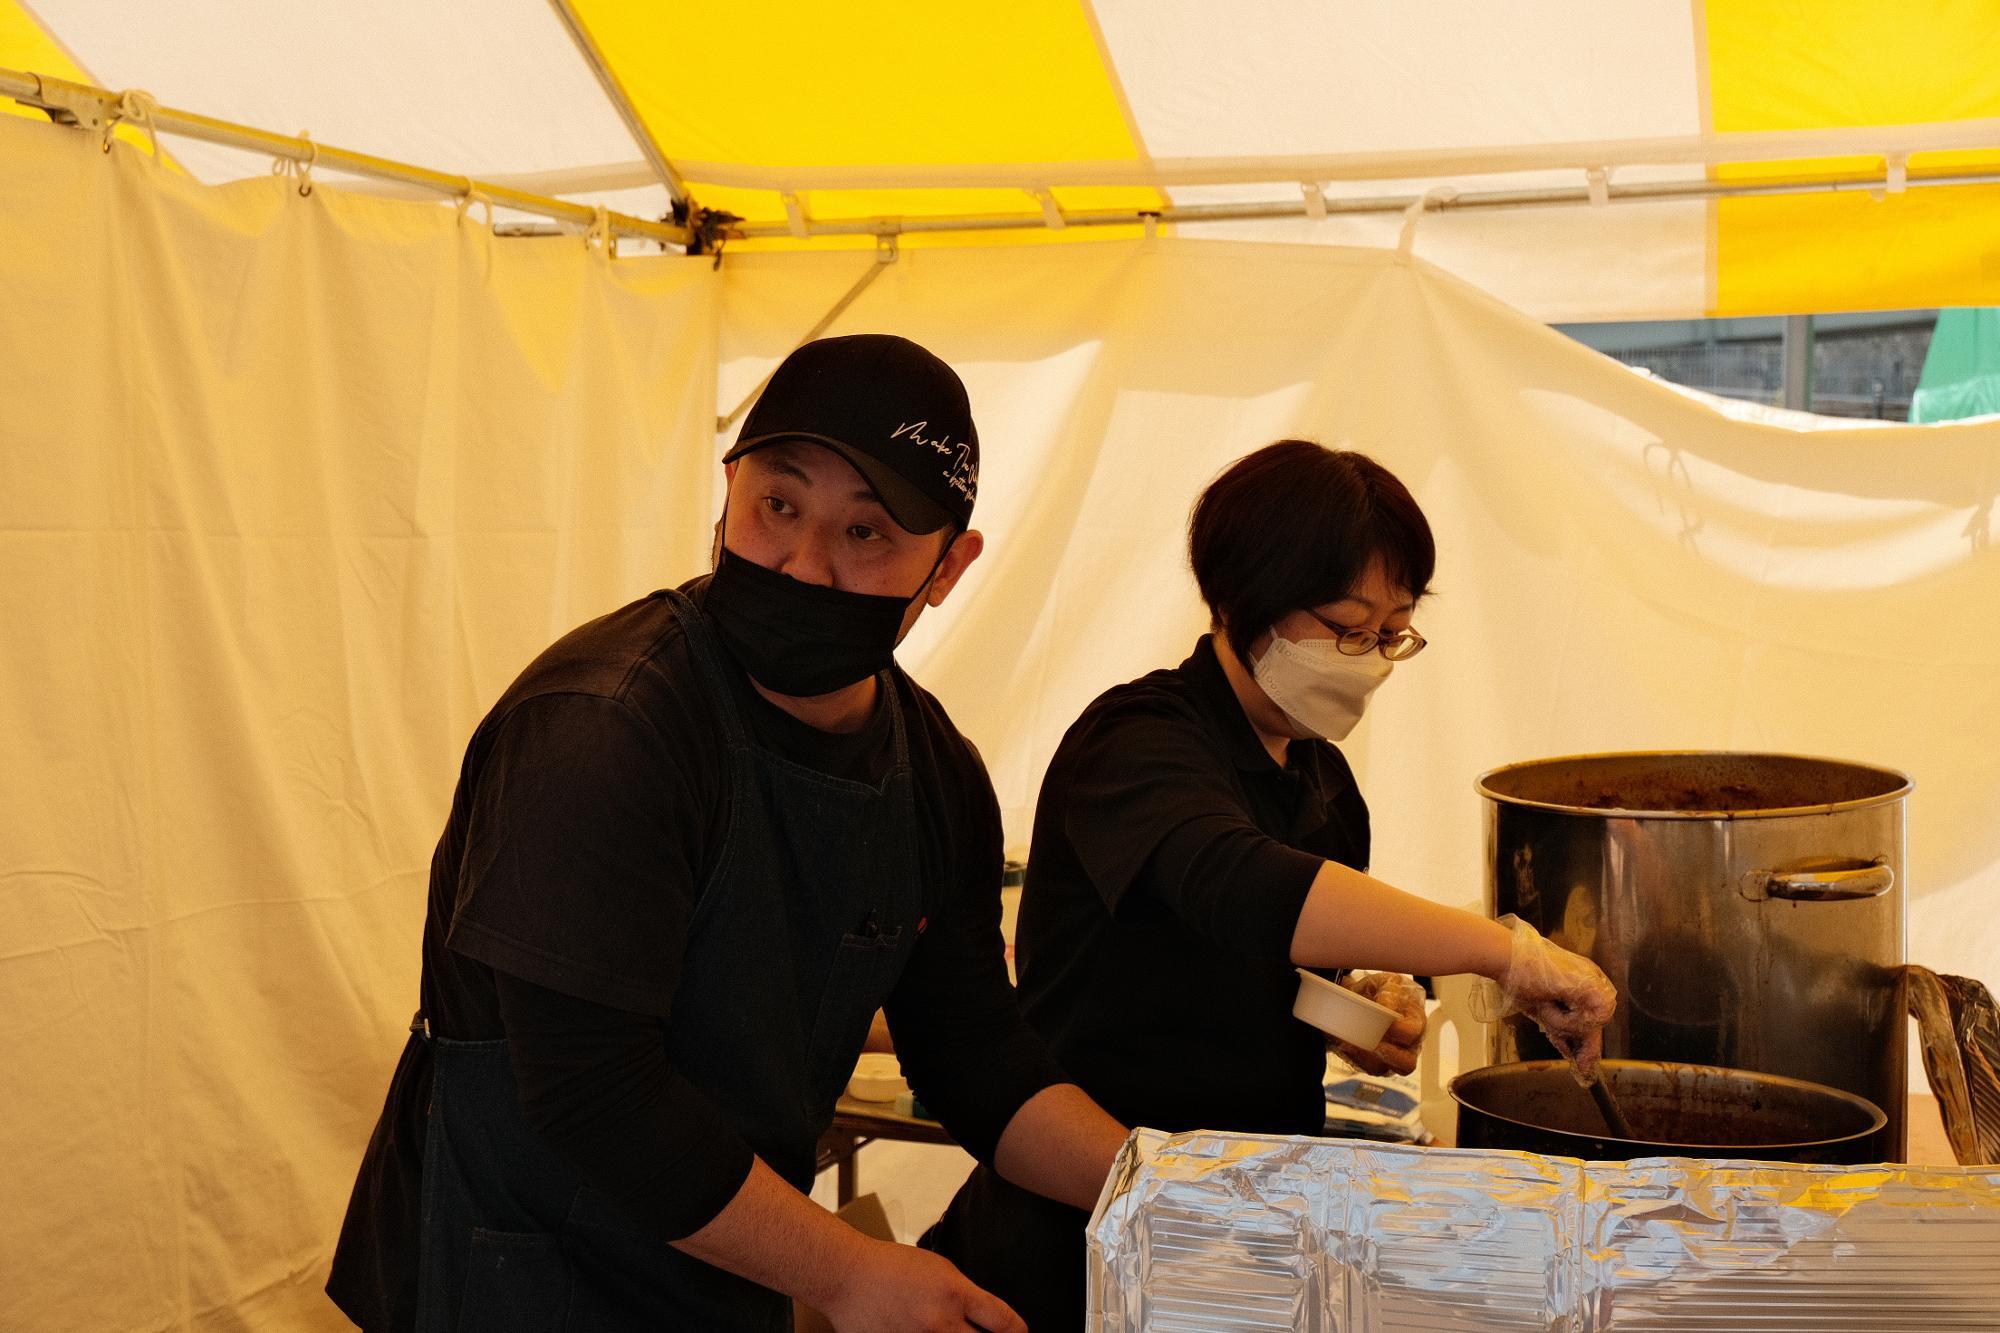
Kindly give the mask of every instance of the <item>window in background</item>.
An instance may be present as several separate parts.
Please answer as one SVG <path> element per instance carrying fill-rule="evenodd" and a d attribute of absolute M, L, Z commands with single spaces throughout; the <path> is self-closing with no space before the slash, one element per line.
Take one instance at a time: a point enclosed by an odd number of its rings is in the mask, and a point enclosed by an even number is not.
<path fill-rule="evenodd" d="M 1647 369 L 1663 379 L 1716 394 L 1777 406 L 1792 406 L 1827 415 L 1906 421 L 1938 314 L 1935 309 L 1812 316 L 1557 325 L 1559 331 L 1626 364 Z M 1797 354 L 1791 358 L 1793 384 L 1787 386 L 1786 340 L 1803 336 L 1811 351 L 1809 375 Z"/>

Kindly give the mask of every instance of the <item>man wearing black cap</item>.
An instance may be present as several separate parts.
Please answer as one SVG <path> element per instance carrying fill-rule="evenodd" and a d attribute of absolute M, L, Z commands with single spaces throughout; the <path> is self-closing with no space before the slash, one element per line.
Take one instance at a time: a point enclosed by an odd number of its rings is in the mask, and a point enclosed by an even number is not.
<path fill-rule="evenodd" d="M 529 666 L 475 731 L 432 871 L 420 1010 L 361 1169 L 327 1290 L 364 1329 L 787 1329 L 791 1294 L 826 1311 L 839 1329 L 1020 1329 L 1014 1314 L 934 1254 L 862 1238 L 806 1199 L 821 1134 L 878 1007 L 885 1009 L 911 1084 L 962 1145 L 1022 1186 L 1088 1207 L 1124 1132 L 1060 1074 L 1014 1009 L 998 932 L 999 814 L 983 765 L 939 705 L 893 663 L 893 650 L 926 605 L 940 605 L 982 548 L 970 519 L 978 483 L 979 448 L 963 386 L 949 367 L 906 339 L 867 334 L 807 344 L 778 369 L 725 459 L 728 489 L 713 573 L 575 629 Z"/>

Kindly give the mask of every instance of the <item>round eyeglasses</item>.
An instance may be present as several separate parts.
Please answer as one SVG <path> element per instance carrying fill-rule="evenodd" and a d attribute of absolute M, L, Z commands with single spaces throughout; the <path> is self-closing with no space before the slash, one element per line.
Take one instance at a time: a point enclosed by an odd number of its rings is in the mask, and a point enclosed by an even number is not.
<path fill-rule="evenodd" d="M 1369 629 L 1344 627 L 1305 607 L 1306 614 L 1335 633 L 1337 650 L 1345 655 L 1360 656 L 1375 650 L 1389 661 L 1403 661 L 1414 656 L 1426 646 L 1427 640 L 1413 629 L 1385 635 Z"/>

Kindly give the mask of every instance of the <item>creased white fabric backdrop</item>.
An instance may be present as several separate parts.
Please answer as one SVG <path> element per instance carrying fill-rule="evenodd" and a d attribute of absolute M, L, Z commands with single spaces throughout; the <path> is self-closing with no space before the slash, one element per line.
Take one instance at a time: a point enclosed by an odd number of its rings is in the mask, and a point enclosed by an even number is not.
<path fill-rule="evenodd" d="M 252 1329 L 338 1326 L 316 1295 L 340 1209 L 413 998 L 424 870 L 470 725 L 527 658 L 566 627 L 703 565 L 716 478 L 710 427 L 873 261 L 864 254 L 743 257 L 606 263 L 570 240 L 495 242 L 441 210 L 254 181 L 212 192 L 70 132 L 0 121 L 0 443 L 0 1087 L 0 1328 Z M 1182 656 L 1202 621 L 1180 554 L 1188 502 L 1226 461 L 1286 433 L 1369 449 L 1411 482 L 1440 533 L 1439 594 L 1418 621 L 1436 646 L 1393 678 L 1351 746 L 1376 814 L 1379 873 L 1447 901 L 1480 893 L 1479 770 L 1534 755 L 1629 747 L 1744 746 L 1847 755 L 1909 769 L 1913 958 L 1996 980 L 2000 781 L 2000 563 L 1991 546 L 2000 425 L 1803 432 L 1734 420 L 1587 352 L 1434 270 L 1375 251 L 1171 241 L 1008 248 L 907 251 L 833 329 L 909 333 L 964 370 L 983 426 L 986 556 L 904 653 L 988 754 L 1018 847 L 1047 755 L 1073 715 L 1103 687 Z"/>
<path fill-rule="evenodd" d="M 437 206 L 383 203 L 266 177 L 210 191 L 119 145 L 107 159 L 92 136 L 0 116 L 0 814 L 0 1327 L 12 1331 L 345 1328 L 319 1291 L 346 1192 L 414 1004 L 427 865 L 471 725 L 531 655 L 570 626 L 702 565 L 708 437 L 713 413 L 716 284 L 706 263 L 587 256 L 580 238 L 499 241 Z"/>
<path fill-rule="evenodd" d="M 1388 252 L 1162 239 L 1028 250 L 907 252 L 831 329 L 902 331 L 934 348 L 967 377 L 983 438 L 979 521 L 990 547 L 946 606 L 921 621 L 902 658 L 984 748 L 1016 847 L 1026 847 L 1038 775 L 1068 723 L 1105 686 L 1180 660 L 1205 622 L 1183 556 L 1186 514 L 1198 490 L 1230 460 L 1284 435 L 1361 448 L 1398 472 L 1422 502 L 1440 541 L 1436 593 L 1415 619 L 1433 646 L 1392 675 L 1348 746 L 1374 813 L 1377 873 L 1442 901 L 1473 905 L 1483 895 L 1483 812 L 1474 777 L 1507 761 L 1606 749 L 1762 748 L 1853 758 L 1910 772 L 1908 877 L 1913 961 L 2000 982 L 2000 554 L 1994 548 L 2000 424 L 1800 430 L 1734 418 L 1578 345 L 1432 267 Z M 867 259 L 757 255 L 726 262 L 721 401 L 734 403 L 855 277 Z"/>

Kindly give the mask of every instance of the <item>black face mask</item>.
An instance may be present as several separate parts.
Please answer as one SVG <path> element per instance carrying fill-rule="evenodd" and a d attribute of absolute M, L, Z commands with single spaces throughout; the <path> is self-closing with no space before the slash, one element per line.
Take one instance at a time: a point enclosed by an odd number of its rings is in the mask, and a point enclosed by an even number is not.
<path fill-rule="evenodd" d="M 701 608 L 713 620 L 726 647 L 755 681 L 780 694 L 809 697 L 840 690 L 889 667 L 911 599 L 856 593 L 799 581 L 722 549 Z M 921 597 L 932 581 L 928 575 L 917 595 Z"/>

